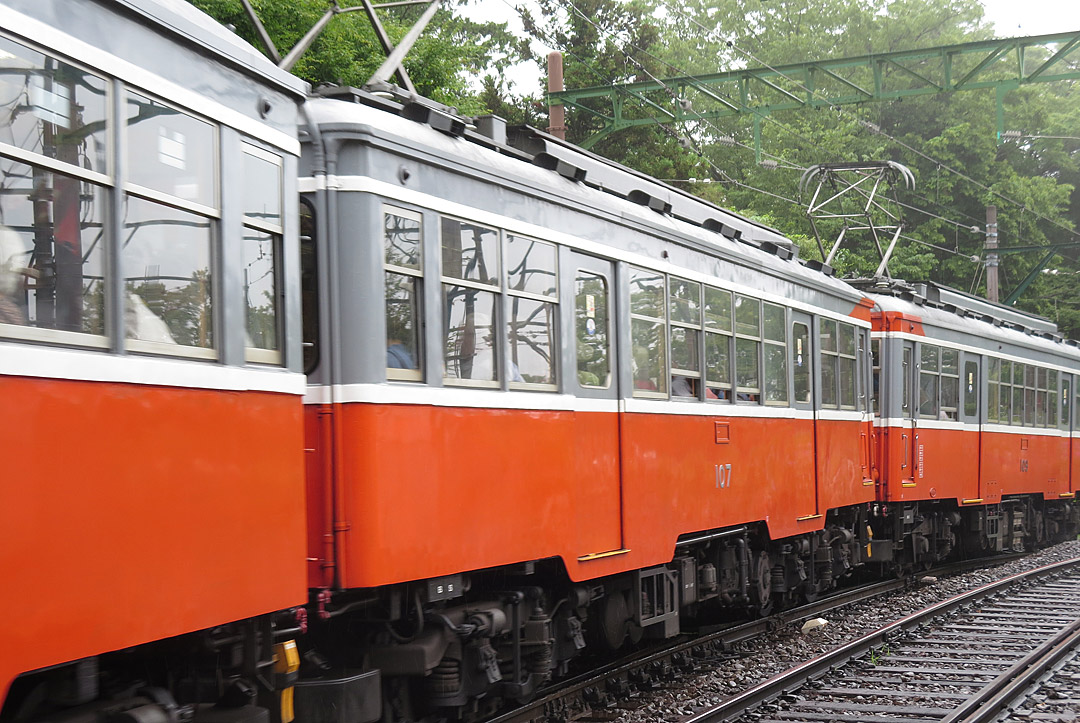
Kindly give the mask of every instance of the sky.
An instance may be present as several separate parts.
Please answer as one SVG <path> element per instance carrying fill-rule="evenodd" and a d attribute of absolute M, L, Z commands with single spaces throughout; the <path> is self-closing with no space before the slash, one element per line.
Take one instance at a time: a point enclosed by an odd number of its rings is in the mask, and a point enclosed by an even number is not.
<path fill-rule="evenodd" d="M 1038 35 L 1080 30 L 1080 0 L 983 0 L 986 19 L 994 24 L 997 37 L 1008 37 Z M 511 6 L 522 0 L 472 0 L 463 12 L 476 20 L 491 20 L 509 22 L 512 30 L 521 33 L 521 25 Z M 508 75 L 515 92 L 530 93 L 540 91 L 540 69 L 534 62 L 512 70 Z M 543 52 L 543 48 L 533 45 L 538 52 Z"/>

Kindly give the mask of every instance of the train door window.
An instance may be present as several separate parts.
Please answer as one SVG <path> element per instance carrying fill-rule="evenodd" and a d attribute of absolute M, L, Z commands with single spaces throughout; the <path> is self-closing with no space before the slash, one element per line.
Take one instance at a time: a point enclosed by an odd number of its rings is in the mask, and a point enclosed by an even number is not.
<path fill-rule="evenodd" d="M 577 377 L 580 387 L 609 389 L 611 382 L 609 333 L 610 329 L 608 280 L 601 275 L 579 269 L 575 281 L 575 314 L 577 353 Z"/>
<path fill-rule="evenodd" d="M 107 259 L 104 221 L 108 202 L 105 188 L 76 177 L 6 158 L 0 158 L 0 176 L 4 189 L 0 199 L 0 335 L 103 347 L 107 345 L 104 319 Z"/>
<path fill-rule="evenodd" d="M 1037 381 L 1035 402 L 1036 410 L 1036 426 L 1045 428 L 1048 423 L 1048 411 L 1047 407 L 1048 387 L 1048 369 L 1041 367 L 1036 368 Z"/>
<path fill-rule="evenodd" d="M 129 195 L 124 206 L 124 237 L 122 265 L 125 270 L 125 326 L 128 348 L 137 351 L 160 352 L 214 358 L 213 310 L 212 229 L 211 219 Z"/>
<path fill-rule="evenodd" d="M 1048 370 L 1048 376 L 1046 402 L 1047 412 L 1047 427 L 1056 428 L 1058 424 L 1058 379 L 1059 375 L 1057 370 Z"/>
<path fill-rule="evenodd" d="M 735 295 L 734 301 L 735 333 L 735 347 L 736 401 L 756 403 L 760 402 L 761 392 L 760 360 L 761 346 L 761 302 L 753 298 L 739 295 Z"/>
<path fill-rule="evenodd" d="M 423 220 L 420 214 L 412 211 L 386 207 L 383 213 L 383 239 L 386 337 L 386 374 L 388 380 L 423 381 L 422 362 L 423 345 L 421 335 L 423 270 L 422 266 Z"/>
<path fill-rule="evenodd" d="M 978 400 L 979 384 L 978 363 L 975 361 L 966 361 L 963 379 L 964 391 L 964 415 L 970 420 L 978 417 Z"/>
<path fill-rule="evenodd" d="M 839 322 L 837 339 L 838 343 L 837 372 L 839 391 L 839 403 L 841 408 L 850 409 L 856 409 L 856 331 L 853 325 Z"/>
<path fill-rule="evenodd" d="M 794 401 L 798 403 L 812 403 L 812 372 L 810 348 L 810 333 L 807 324 L 795 322 L 792 326 L 792 358 L 794 391 Z"/>
<path fill-rule="evenodd" d="M 300 267 L 301 271 L 303 368 L 306 375 L 312 373 L 318 364 L 320 351 L 319 343 L 320 335 L 319 299 L 316 230 L 314 211 L 307 199 L 302 198 L 299 207 L 300 229 Z"/>
<path fill-rule="evenodd" d="M 732 397 L 731 353 L 732 341 L 732 294 L 728 291 L 705 286 L 704 296 L 705 352 L 706 380 L 706 398 L 722 401 L 730 401 Z"/>
<path fill-rule="evenodd" d="M 987 418 L 988 422 L 999 422 L 999 417 L 1001 382 L 1001 360 L 996 358 L 989 358 L 987 362 L 988 366 L 988 393 Z"/>
<path fill-rule="evenodd" d="M 556 328 L 558 288 L 556 247 L 552 244 L 528 238 L 510 235 L 507 239 L 506 252 L 508 318 L 507 327 L 509 370 L 509 387 L 544 390 L 556 390 Z"/>
<path fill-rule="evenodd" d="M 940 355 L 941 376 L 940 381 L 940 418 L 956 421 L 958 417 L 960 377 L 959 370 L 959 350 L 948 348 L 942 348 Z"/>
<path fill-rule="evenodd" d="M 280 327 L 281 290 L 280 277 L 280 251 L 283 228 L 281 224 L 282 192 L 282 157 L 244 143 L 244 232 L 242 245 L 246 332 L 245 357 L 248 361 L 281 364 Z"/>
<path fill-rule="evenodd" d="M 913 355 L 913 349 L 909 346 L 904 346 L 902 354 L 901 389 L 901 409 L 903 418 L 908 419 L 912 418 L 911 390 Z"/>
<path fill-rule="evenodd" d="M 936 419 L 938 415 L 938 401 L 940 366 L 940 347 L 922 343 L 920 353 L 919 396 L 919 417 Z"/>
<path fill-rule="evenodd" d="M 642 397 L 667 397 L 667 360 L 666 305 L 665 280 L 663 275 L 654 271 L 636 268 L 630 268 L 630 300 L 633 394 Z"/>
<path fill-rule="evenodd" d="M 501 379 L 496 337 L 499 281 L 498 231 L 477 224 L 444 217 L 441 221 L 442 279 L 445 302 L 444 313 L 444 378 L 447 382 L 498 388 Z"/>
<path fill-rule="evenodd" d="M 702 323 L 701 284 L 674 278 L 669 278 L 669 303 L 671 366 L 671 396 L 689 399 L 700 399 L 702 367 L 701 361 Z"/>
<path fill-rule="evenodd" d="M 1059 400 L 1061 404 L 1060 423 L 1060 428 L 1066 430 L 1070 430 L 1071 418 L 1071 396 L 1070 392 L 1071 388 L 1071 377 L 1067 374 L 1061 374 L 1061 392 Z"/>
<path fill-rule="evenodd" d="M 821 369 L 821 397 L 822 407 L 835 409 L 839 406 L 838 385 L 837 387 L 838 355 L 837 320 L 822 318 L 819 321 L 819 333 Z"/>
<path fill-rule="evenodd" d="M 763 371 L 765 403 L 771 405 L 786 406 L 788 402 L 788 393 L 786 319 L 786 311 L 784 307 L 768 303 L 763 303 Z"/>
<path fill-rule="evenodd" d="M 1036 403 L 1037 391 L 1037 368 L 1033 365 L 1025 365 L 1024 386 L 1024 409 L 1023 422 L 1025 426 L 1036 426 L 1037 422 L 1037 407 Z"/>
<path fill-rule="evenodd" d="M 1024 365 L 1021 363 L 1012 363 L 1012 385 L 1011 425 L 1022 426 L 1024 424 Z"/>
<path fill-rule="evenodd" d="M 210 208 L 217 208 L 217 132 L 213 125 L 158 101 L 129 91 L 126 100 L 126 117 L 128 148 L 127 159 L 127 180 L 132 184 Z"/>
<path fill-rule="evenodd" d="M 871 339 L 871 363 L 872 367 L 871 388 L 871 410 L 873 414 L 880 414 L 880 400 L 881 354 L 881 339 Z"/>
<path fill-rule="evenodd" d="M 0 116 L 0 144 L 8 145 L 98 174 L 111 174 L 109 158 L 110 116 L 109 84 L 104 79 L 66 62 L 33 50 L 6 38 L 0 38 L 0 94 L 9 111 Z M 5 182 L 4 189 L 14 188 L 10 182 Z M 12 224 L 5 215 L 5 223 Z"/>

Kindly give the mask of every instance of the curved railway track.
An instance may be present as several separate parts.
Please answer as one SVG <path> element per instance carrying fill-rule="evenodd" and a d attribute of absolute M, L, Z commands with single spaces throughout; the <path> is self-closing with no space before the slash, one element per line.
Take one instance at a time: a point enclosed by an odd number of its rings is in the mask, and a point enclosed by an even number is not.
<path fill-rule="evenodd" d="M 643 692 L 677 685 L 680 678 L 721 666 L 733 656 L 729 651 L 733 645 L 756 638 L 785 624 L 819 616 L 841 607 L 868 600 L 918 585 L 918 578 L 909 577 L 864 585 L 836 592 L 813 603 L 782 611 L 766 618 L 686 635 L 666 645 L 643 649 L 596 670 L 560 683 L 542 692 L 531 702 L 488 719 L 486 723 L 522 723 L 579 720 L 595 721 L 614 720 L 624 709 L 636 707 L 632 699 Z M 944 576 L 985 568 L 1023 558 L 1026 554 L 1006 554 L 993 557 L 952 563 L 931 570 L 923 575 Z"/>
<path fill-rule="evenodd" d="M 680 723 L 718 723 L 737 720 L 752 710 L 758 723 L 786 723 L 794 721 L 849 721 L 861 723 L 892 723 L 900 719 L 912 723 L 988 723 L 1018 705 L 1017 701 L 1051 668 L 1074 654 L 1080 638 L 1080 557 L 1015 575 L 943 601 L 806 662 L 726 700 L 712 708 L 680 719 Z"/>

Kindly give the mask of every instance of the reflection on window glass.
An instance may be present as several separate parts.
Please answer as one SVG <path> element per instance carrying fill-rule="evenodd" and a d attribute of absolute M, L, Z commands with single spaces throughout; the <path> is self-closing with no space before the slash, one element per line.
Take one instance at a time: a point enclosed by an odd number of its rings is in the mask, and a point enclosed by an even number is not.
<path fill-rule="evenodd" d="M 1024 388 L 1021 386 L 1014 386 L 1012 389 L 1012 412 L 1011 414 L 1012 424 L 1018 426 L 1024 424 Z"/>
<path fill-rule="evenodd" d="M 822 407 L 835 408 L 838 406 L 837 384 L 837 356 L 823 353 L 821 357 L 821 391 Z"/>
<path fill-rule="evenodd" d="M 1061 407 L 1061 427 L 1067 430 L 1070 428 L 1071 414 L 1070 394 L 1071 382 L 1069 377 L 1063 375 L 1061 386 L 1061 393 L 1060 397 Z"/>
<path fill-rule="evenodd" d="M 245 152 L 243 156 L 243 170 L 244 182 L 243 187 L 244 215 L 251 219 L 279 226 L 281 225 L 282 169 L 280 159 L 276 163 L 250 152 Z"/>
<path fill-rule="evenodd" d="M 508 288 L 513 291 L 525 292 L 550 297 L 557 295 L 556 249 L 554 245 L 519 236 L 508 236 L 506 266 L 508 278 Z"/>
<path fill-rule="evenodd" d="M 418 288 L 421 280 L 416 277 L 387 271 L 385 275 L 386 329 L 387 342 L 386 363 L 387 369 L 419 370 L 420 366 L 419 321 L 419 299 Z"/>
<path fill-rule="evenodd" d="M 755 402 L 759 401 L 760 387 L 758 354 L 760 343 L 749 339 L 737 338 L 735 343 L 737 400 Z"/>
<path fill-rule="evenodd" d="M 842 408 L 855 408 L 855 389 L 856 383 L 855 372 L 856 366 L 855 359 L 842 356 L 838 358 L 838 371 L 840 398 L 839 402 Z"/>
<path fill-rule="evenodd" d="M 809 330 L 806 324 L 794 323 L 792 327 L 792 358 L 793 362 L 794 400 L 799 403 L 812 403 L 811 391 L 812 377 Z"/>
<path fill-rule="evenodd" d="M 975 417 L 978 413 L 978 391 L 979 379 L 977 362 L 972 361 L 965 362 L 964 385 L 964 414 L 968 417 Z M 996 398 L 994 402 L 996 405 Z"/>
<path fill-rule="evenodd" d="M 819 330 L 821 349 L 826 352 L 838 352 L 836 333 L 837 321 L 829 319 L 819 319 Z"/>
<path fill-rule="evenodd" d="M 633 382 L 635 391 L 648 393 L 667 394 L 667 377 L 665 352 L 666 330 L 665 323 L 633 318 L 631 322 L 632 346 L 632 360 Z"/>
<path fill-rule="evenodd" d="M 732 331 L 732 305 L 730 292 L 705 286 L 704 294 L 705 302 L 704 312 L 705 326 L 708 328 L 728 332 Z"/>
<path fill-rule="evenodd" d="M 104 335 L 104 242 L 102 221 L 105 205 L 105 194 L 102 188 L 66 176 L 0 158 L 0 174 L 5 192 L 0 195 L 0 324 Z"/>
<path fill-rule="evenodd" d="M 419 218 L 405 217 L 388 211 L 384 216 L 384 234 L 385 264 L 415 270 L 420 270 L 421 232 L 421 223 Z"/>
<path fill-rule="evenodd" d="M 731 399 L 730 335 L 711 332 L 706 332 L 706 395 L 707 399 L 727 400 Z"/>
<path fill-rule="evenodd" d="M 209 124 L 151 99 L 129 92 L 126 105 L 128 181 L 188 201 L 216 207 L 215 128 Z"/>
<path fill-rule="evenodd" d="M 781 342 L 785 341 L 785 331 L 786 327 L 784 307 L 778 306 L 773 304 L 765 303 L 763 307 L 764 315 L 764 320 L 763 327 L 765 340 Z"/>
<path fill-rule="evenodd" d="M 1057 393 L 1058 385 L 1058 371 L 1051 369 L 1048 373 L 1047 398 L 1047 426 L 1055 428 L 1058 424 L 1058 397 Z"/>
<path fill-rule="evenodd" d="M 319 363 L 319 336 L 320 332 L 318 298 L 318 273 L 315 232 L 315 218 L 311 207 L 305 199 L 301 199 L 299 206 L 300 228 L 300 256 L 301 274 L 303 354 L 304 372 L 309 375 Z"/>
<path fill-rule="evenodd" d="M 939 372 L 939 347 L 936 346 L 923 344 L 921 347 L 921 372 Z"/>
<path fill-rule="evenodd" d="M 554 304 L 520 297 L 509 297 L 510 317 L 508 323 L 508 333 L 510 361 L 510 382 L 555 385 L 555 363 L 552 352 L 553 346 L 555 317 Z"/>
<path fill-rule="evenodd" d="M 774 344 L 765 344 L 764 351 L 765 402 L 783 403 L 787 402 L 787 382 L 786 347 Z"/>
<path fill-rule="evenodd" d="M 443 276 L 485 284 L 498 285 L 498 234 L 495 230 L 445 217 L 441 220 Z"/>
<path fill-rule="evenodd" d="M 630 274 L 631 313 L 660 320 L 664 320 L 664 276 L 655 272 L 632 268 Z"/>
<path fill-rule="evenodd" d="M 700 331 L 683 327 L 673 327 L 671 331 L 671 337 L 672 395 L 682 397 L 698 397 L 698 392 L 700 388 L 700 362 L 699 339 Z"/>
<path fill-rule="evenodd" d="M 128 339 L 203 348 L 213 348 L 211 250 L 210 220 L 186 212 L 128 196 L 125 206 L 122 260 L 126 275 L 125 329 Z"/>
<path fill-rule="evenodd" d="M 278 290 L 276 284 L 278 240 L 276 236 L 246 228 L 243 241 L 243 284 L 246 312 L 247 347 L 270 350 L 279 350 L 278 325 Z"/>
<path fill-rule="evenodd" d="M 987 416 L 988 421 L 993 422 L 999 421 L 999 416 L 1001 381 L 1001 360 L 991 357 L 988 361 L 988 393 Z"/>
<path fill-rule="evenodd" d="M 577 369 L 578 383 L 584 387 L 606 388 L 610 387 L 608 299 L 607 278 L 580 269 L 577 273 L 575 295 L 575 320 L 577 351 Z"/>
<path fill-rule="evenodd" d="M 757 299 L 736 295 L 735 300 L 736 334 L 754 337 L 760 337 L 760 303 Z"/>
<path fill-rule="evenodd" d="M 449 379 L 470 380 L 480 382 L 497 382 L 499 378 L 495 341 L 496 294 L 467 287 L 444 284 L 446 319 L 445 342 L 445 376 Z"/>
<path fill-rule="evenodd" d="M 0 104 L 0 141 L 63 162 L 104 174 L 110 173 L 107 163 L 107 84 L 103 79 L 56 59 L 32 50 L 5 38 L 0 38 Z"/>
<path fill-rule="evenodd" d="M 912 361 L 913 353 L 911 347 L 905 345 L 902 352 L 902 387 L 901 400 L 902 414 L 904 418 L 911 418 L 911 395 Z"/>
<path fill-rule="evenodd" d="M 700 326 L 700 284 L 673 278 L 669 281 L 670 289 L 670 321 L 692 324 Z"/>
<path fill-rule="evenodd" d="M 937 418 L 938 414 L 938 383 L 939 379 L 938 374 L 922 372 L 920 375 L 919 393 L 920 391 L 919 412 L 920 416 L 930 418 Z"/>

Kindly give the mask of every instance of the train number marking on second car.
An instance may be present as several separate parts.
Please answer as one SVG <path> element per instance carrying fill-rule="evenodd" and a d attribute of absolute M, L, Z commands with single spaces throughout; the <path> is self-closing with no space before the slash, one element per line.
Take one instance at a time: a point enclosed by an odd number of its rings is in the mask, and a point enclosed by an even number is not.
<path fill-rule="evenodd" d="M 715 465 L 715 472 L 716 488 L 719 489 L 731 487 L 732 477 L 732 466 L 729 462 L 728 464 L 719 464 Z"/>

